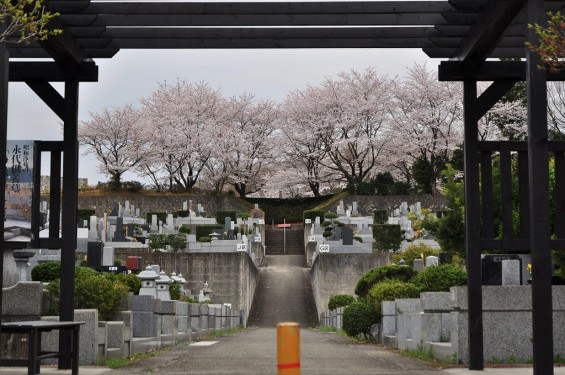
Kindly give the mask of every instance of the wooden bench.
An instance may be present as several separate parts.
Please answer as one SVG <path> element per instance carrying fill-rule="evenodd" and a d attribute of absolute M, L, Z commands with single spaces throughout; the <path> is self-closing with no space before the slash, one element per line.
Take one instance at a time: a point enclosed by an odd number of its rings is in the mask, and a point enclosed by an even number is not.
<path fill-rule="evenodd" d="M 40 373 L 40 362 L 42 359 L 67 356 L 70 357 L 72 369 L 72 375 L 78 375 L 79 345 L 79 327 L 85 322 L 72 322 L 66 321 L 62 322 L 56 321 L 24 321 L 20 322 L 8 322 L 0 324 L 0 334 L 28 334 L 28 359 L 14 359 L 0 358 L 0 366 L 6 366 L 10 367 L 21 366 L 28 366 L 28 375 L 35 375 Z M 48 332 L 54 330 L 72 331 L 71 352 L 47 351 L 41 351 L 41 336 L 43 332 Z"/>

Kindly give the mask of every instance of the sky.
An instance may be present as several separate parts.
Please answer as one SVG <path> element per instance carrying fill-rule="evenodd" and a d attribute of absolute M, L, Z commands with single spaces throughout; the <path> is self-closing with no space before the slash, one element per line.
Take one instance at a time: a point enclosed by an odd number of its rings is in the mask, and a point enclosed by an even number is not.
<path fill-rule="evenodd" d="M 192 82 L 205 81 L 215 88 L 220 88 L 225 96 L 238 95 L 248 91 L 260 98 L 281 101 L 291 91 L 320 83 L 326 78 L 351 69 L 362 70 L 370 66 L 375 67 L 380 74 L 402 78 L 414 63 L 426 63 L 429 69 L 437 70 L 438 60 L 429 59 L 420 49 L 264 49 L 260 50 L 122 50 L 111 59 L 96 59 L 99 70 L 99 81 L 95 83 L 81 83 L 79 98 L 79 120 L 88 121 L 91 113 L 100 112 L 103 108 L 120 107 L 129 103 L 137 104 L 140 98 L 149 96 L 157 87 L 158 82 L 173 82 L 180 79 Z M 62 140 L 62 129 L 60 121 L 44 103 L 23 83 L 9 83 L 8 139 Z M 99 181 L 108 181 L 107 176 L 98 172 L 94 156 L 82 156 L 79 165 L 79 177 L 88 178 L 89 185 L 95 185 Z M 135 174 L 125 174 L 124 180 L 138 180 Z M 55 89 L 62 90 L 62 85 L 54 84 Z"/>

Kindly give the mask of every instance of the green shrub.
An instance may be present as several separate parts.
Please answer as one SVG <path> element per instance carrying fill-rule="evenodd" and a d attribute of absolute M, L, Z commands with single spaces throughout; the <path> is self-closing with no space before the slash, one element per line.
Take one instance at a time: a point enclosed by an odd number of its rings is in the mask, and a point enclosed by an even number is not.
<path fill-rule="evenodd" d="M 131 292 L 135 295 L 138 295 L 141 287 L 141 281 L 136 275 L 132 273 L 128 274 L 121 273 L 121 274 L 116 275 L 116 279 L 123 284 L 128 288 L 129 292 Z"/>
<path fill-rule="evenodd" d="M 179 300 L 181 296 L 181 288 L 180 284 L 174 282 L 170 284 L 169 287 L 170 296 L 172 300 Z"/>
<path fill-rule="evenodd" d="M 386 224 L 388 219 L 388 211 L 386 210 L 375 210 L 374 213 L 374 223 L 375 225 L 380 224 Z"/>
<path fill-rule="evenodd" d="M 236 216 L 237 218 L 236 211 L 216 211 L 216 222 L 221 225 L 224 225 L 225 221 L 225 218 L 228 217 L 233 221 L 236 221 Z"/>
<path fill-rule="evenodd" d="M 365 273 L 358 282 L 355 289 L 355 294 L 361 297 L 366 296 L 371 288 L 378 283 L 388 279 L 396 279 L 404 281 L 408 281 L 414 277 L 416 273 L 411 267 L 391 264 L 384 266 L 374 268 Z"/>
<path fill-rule="evenodd" d="M 342 326 L 347 335 L 353 337 L 363 334 L 367 338 L 370 333 L 370 325 L 379 323 L 379 316 L 376 312 L 373 307 L 365 303 L 358 301 L 354 301 L 346 307 L 343 312 L 343 324 Z"/>
<path fill-rule="evenodd" d="M 395 251 L 399 249 L 402 241 L 402 237 L 400 227 L 400 225 L 379 224 L 377 225 L 373 225 L 373 236 L 375 240 L 375 246 L 377 250 L 382 251 Z"/>
<path fill-rule="evenodd" d="M 192 230 L 190 226 L 184 224 L 180 226 L 178 230 L 180 234 L 181 233 L 186 234 L 190 234 Z"/>
<path fill-rule="evenodd" d="M 337 213 L 330 211 L 329 211 L 325 213 L 324 216 L 325 219 L 333 219 L 338 218 L 338 217 Z"/>
<path fill-rule="evenodd" d="M 186 210 L 180 210 L 176 212 L 176 217 L 178 217 L 185 218 L 190 216 L 190 211 Z"/>
<path fill-rule="evenodd" d="M 113 274 L 104 274 L 85 272 L 76 270 L 74 297 L 74 309 L 98 309 L 100 320 L 110 320 L 117 315 L 123 299 L 129 292 L 128 287 L 120 282 Z M 60 278 L 49 283 L 47 290 L 48 298 L 50 302 L 50 314 L 59 315 L 60 295 Z"/>
<path fill-rule="evenodd" d="M 355 299 L 353 296 L 345 294 L 340 294 L 336 295 L 331 295 L 328 303 L 328 308 L 329 310 L 333 310 L 339 307 L 344 307 L 355 301 Z"/>
<path fill-rule="evenodd" d="M 418 286 L 422 291 L 435 292 L 447 292 L 451 286 L 466 285 L 467 279 L 466 272 L 460 267 L 453 264 L 444 264 L 435 266 L 426 267 L 423 271 L 419 272 L 412 278 L 411 282 Z"/>
<path fill-rule="evenodd" d="M 224 231 L 224 226 L 222 225 L 198 225 L 200 226 L 196 226 L 196 238 L 207 237 L 209 237 L 211 233 L 215 232 L 219 233 L 223 233 Z"/>
<path fill-rule="evenodd" d="M 166 238 L 167 242 L 167 243 L 173 250 L 175 252 L 186 247 L 186 235 L 182 234 L 168 234 Z"/>
<path fill-rule="evenodd" d="M 413 261 L 416 259 L 422 259 L 422 253 L 424 258 L 428 256 L 436 256 L 439 254 L 439 250 L 431 247 L 424 244 L 420 244 L 416 245 L 412 245 L 406 248 L 403 252 L 392 255 L 392 262 L 399 263 L 402 258 L 405 261 L 407 265 L 413 265 Z"/>
<path fill-rule="evenodd" d="M 304 211 L 303 212 L 303 218 L 306 219 L 310 219 L 313 221 L 318 217 L 323 218 L 324 216 L 324 211 L 322 210 L 306 210 Z"/>
<path fill-rule="evenodd" d="M 353 239 L 359 241 L 357 242 L 363 243 L 363 238 L 359 236 L 353 236 Z"/>
<path fill-rule="evenodd" d="M 32 269 L 31 274 L 32 281 L 50 282 L 56 279 L 60 278 L 61 268 L 60 261 L 50 261 L 40 264 L 39 264 Z"/>
<path fill-rule="evenodd" d="M 381 303 L 383 301 L 393 301 L 398 298 L 418 298 L 421 291 L 417 285 L 407 282 L 401 281 L 397 279 L 387 279 L 389 280 L 384 280 L 374 285 L 369 291 L 367 296 L 367 300 L 373 307 L 378 314 L 380 320 L 382 312 Z"/>
<path fill-rule="evenodd" d="M 332 225 L 333 224 L 330 220 L 326 220 L 322 222 L 321 225 L 323 227 L 328 227 Z"/>
<path fill-rule="evenodd" d="M 157 215 L 157 220 L 162 222 L 165 223 L 167 219 L 167 213 L 165 212 L 150 212 L 146 213 L 146 223 L 152 223 L 152 215 Z"/>
<path fill-rule="evenodd" d="M 149 246 L 152 250 L 161 249 L 165 249 L 167 244 L 167 234 L 162 234 L 152 233 L 154 234 L 149 234 Z"/>
<path fill-rule="evenodd" d="M 211 237 L 205 236 L 198 238 L 198 242 L 211 242 Z"/>
<path fill-rule="evenodd" d="M 95 209 L 77 209 L 77 223 L 80 223 L 84 221 L 85 220 L 87 220 L 87 222 L 90 222 L 90 217 L 95 215 Z"/>
<path fill-rule="evenodd" d="M 326 228 L 326 230 L 324 230 L 323 234 L 322 234 L 324 238 L 325 238 L 329 237 L 333 235 L 333 230 L 331 229 Z"/>

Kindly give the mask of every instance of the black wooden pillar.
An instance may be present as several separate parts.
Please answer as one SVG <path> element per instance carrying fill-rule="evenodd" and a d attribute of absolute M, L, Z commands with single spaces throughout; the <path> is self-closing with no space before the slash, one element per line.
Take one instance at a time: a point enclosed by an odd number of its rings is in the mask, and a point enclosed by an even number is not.
<path fill-rule="evenodd" d="M 63 173 L 62 220 L 61 271 L 61 280 L 69 280 L 70 286 L 61 281 L 60 294 L 61 298 L 60 309 L 60 321 L 74 321 L 74 288 L 75 258 L 77 237 L 76 210 L 78 203 L 78 114 L 79 80 L 65 80 L 65 88 L 64 128 Z M 71 332 L 61 330 L 60 335 L 59 346 L 61 351 L 69 352 L 71 347 Z M 59 358 L 59 369 L 68 369 L 71 365 L 70 357 Z"/>
<path fill-rule="evenodd" d="M 480 236 L 480 225 L 479 174 L 478 117 L 477 110 L 477 83 L 473 80 L 464 80 L 464 163 L 465 185 L 465 209 L 466 231 L 465 241 L 467 257 L 468 291 L 468 318 L 469 370 L 483 370 L 483 332 L 482 309 L 482 282 Z"/>
<path fill-rule="evenodd" d="M 539 375 L 553 374 L 553 326 L 552 303 L 552 287 L 551 283 L 552 267 L 550 248 L 549 193 L 548 140 L 547 117 L 547 94 L 546 75 L 545 71 L 539 68 L 541 61 L 539 55 L 527 49 L 527 88 L 528 110 L 528 150 L 530 178 L 529 182 L 530 192 L 530 242 L 532 258 L 532 314 L 534 374 Z M 544 0 L 527 0 L 526 7 L 527 23 L 545 25 Z M 527 30 L 527 41 L 534 44 L 538 44 L 538 38 L 532 29 Z"/>
<path fill-rule="evenodd" d="M 4 210 L 5 200 L 5 189 L 6 175 L 5 160 L 7 140 L 8 110 L 9 69 L 9 48 L 6 43 L 0 43 L 0 73 L 1 77 L 0 82 L 0 150 L 2 150 L 2 160 L 4 160 L 0 174 L 0 201 L 2 205 L 0 209 L 0 233 L 2 233 L 2 237 L 0 241 L 0 246 L 2 250 L 0 254 L 0 312 L 2 305 L 2 300 L 3 274 L 4 266 L 3 268 L 4 237 L 3 235 L 4 231 L 5 209 Z M 4 24 L 0 22 L 0 32 L 5 28 Z"/>

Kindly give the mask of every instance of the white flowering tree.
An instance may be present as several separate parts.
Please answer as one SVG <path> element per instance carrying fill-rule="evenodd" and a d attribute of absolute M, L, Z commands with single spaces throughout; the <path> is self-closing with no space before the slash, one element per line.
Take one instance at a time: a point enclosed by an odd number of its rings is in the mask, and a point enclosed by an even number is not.
<path fill-rule="evenodd" d="M 144 158 L 147 152 L 144 135 L 145 130 L 140 122 L 141 112 L 130 104 L 123 107 L 105 108 L 99 113 L 90 113 L 91 120 L 87 121 L 81 121 L 78 128 L 79 134 L 78 138 L 80 145 L 85 146 L 85 154 L 94 153 L 99 163 L 99 171 L 109 176 L 111 186 L 115 189 L 120 189 L 122 175 L 127 171 L 132 171 Z"/>

